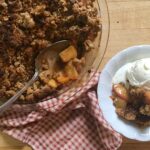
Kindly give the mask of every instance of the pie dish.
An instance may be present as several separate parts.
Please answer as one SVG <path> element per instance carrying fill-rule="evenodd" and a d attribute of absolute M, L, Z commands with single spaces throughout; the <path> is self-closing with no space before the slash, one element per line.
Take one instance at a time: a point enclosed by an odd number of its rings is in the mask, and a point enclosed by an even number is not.
<path fill-rule="evenodd" d="M 119 116 L 116 112 L 116 107 L 115 109 L 114 103 L 111 97 L 113 94 L 113 86 L 114 81 L 113 79 L 117 71 L 123 66 L 129 63 L 135 62 L 135 61 L 144 59 L 148 59 L 150 56 L 150 45 L 141 45 L 139 46 L 134 46 L 126 49 L 122 51 L 113 57 L 107 64 L 103 70 L 100 77 L 98 88 L 98 95 L 100 108 L 102 109 L 104 117 L 116 131 L 120 133 L 126 137 L 137 140 L 144 141 L 148 141 L 150 140 L 150 136 L 149 132 L 150 128 L 149 126 L 140 126 L 135 123 L 137 121 L 139 124 L 144 125 L 148 125 L 148 121 L 144 122 L 141 120 L 128 121 Z M 131 87 L 132 91 L 133 87 Z M 131 120 L 134 118 L 130 118 Z M 125 85 L 120 85 L 123 86 Z M 144 97 L 143 100 L 144 102 Z M 144 110 L 139 110 L 142 111 Z"/>
<path fill-rule="evenodd" d="M 59 54 L 62 61 L 63 67 L 71 73 L 71 77 L 64 71 L 57 72 L 49 76 L 47 67 L 43 65 L 44 71 L 40 74 L 40 78 L 18 99 L 29 102 L 42 100 L 42 99 L 51 94 L 64 92 L 67 88 L 72 89 L 75 82 L 82 83 L 80 79 L 94 66 L 96 69 L 104 53 L 107 42 L 108 32 L 106 34 L 102 35 L 102 25 L 101 23 L 102 13 L 100 13 L 99 1 L 94 2 L 91 0 L 85 1 L 76 0 L 78 1 L 70 0 L 58 0 L 50 1 L 46 0 L 42 1 L 38 0 L 27 0 L 23 1 L 17 0 L 12 0 L 8 1 L 2 0 L 0 7 L 1 14 L 0 19 L 0 58 L 0 97 L 1 100 L 6 100 L 15 95 L 17 91 L 21 89 L 29 80 L 33 76 L 35 68 L 34 63 L 36 57 L 40 51 L 52 43 L 57 41 L 66 39 L 70 41 L 71 45 L 70 52 L 75 52 L 73 56 L 67 61 L 63 59 L 66 58 L 63 54 Z M 104 6 L 103 10 L 106 11 L 106 3 L 102 0 L 100 4 Z M 102 36 L 105 38 L 104 42 L 101 46 L 99 45 L 103 40 Z M 97 54 L 99 54 L 99 60 L 95 59 Z M 100 54 L 99 53 L 99 48 L 102 47 Z M 74 76 L 72 76 L 72 72 L 74 72 Z M 89 61 L 86 60 L 90 57 Z"/>

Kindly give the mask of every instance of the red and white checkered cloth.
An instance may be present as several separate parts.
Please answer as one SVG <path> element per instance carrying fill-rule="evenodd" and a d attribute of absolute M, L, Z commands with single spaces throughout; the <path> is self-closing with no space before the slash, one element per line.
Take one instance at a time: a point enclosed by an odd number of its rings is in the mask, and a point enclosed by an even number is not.
<path fill-rule="evenodd" d="M 0 127 L 2 131 L 25 143 L 29 144 L 33 149 L 38 150 L 114 150 L 119 148 L 122 142 L 121 136 L 112 129 L 110 125 L 106 122 L 99 107 L 98 101 L 95 90 L 98 80 L 99 74 L 95 74 L 95 76 L 82 88 L 78 88 L 70 93 L 64 94 L 57 98 L 53 98 L 49 100 L 33 105 L 16 105 L 12 106 L 11 111 L 7 111 L 0 119 Z"/>

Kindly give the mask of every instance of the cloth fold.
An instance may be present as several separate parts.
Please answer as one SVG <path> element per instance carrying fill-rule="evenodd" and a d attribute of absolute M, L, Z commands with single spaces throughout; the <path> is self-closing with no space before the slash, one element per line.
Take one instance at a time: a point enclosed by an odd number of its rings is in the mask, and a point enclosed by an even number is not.
<path fill-rule="evenodd" d="M 100 109 L 96 93 L 96 88 L 99 76 L 99 72 L 93 76 L 93 78 L 83 87 L 78 88 L 71 92 L 65 93 L 56 98 L 48 97 L 46 101 L 35 104 L 25 105 L 13 105 L 10 111 L 5 112 L 0 118 L 0 129 L 4 132 L 25 143 L 29 144 L 33 149 L 38 150 L 85 150 L 114 150 L 119 148 L 122 142 L 122 138 L 118 133 L 114 131 L 104 118 Z"/>

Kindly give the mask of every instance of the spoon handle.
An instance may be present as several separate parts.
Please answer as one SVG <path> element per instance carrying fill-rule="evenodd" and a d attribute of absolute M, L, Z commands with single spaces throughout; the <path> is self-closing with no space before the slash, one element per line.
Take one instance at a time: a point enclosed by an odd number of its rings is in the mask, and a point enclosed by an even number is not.
<path fill-rule="evenodd" d="M 0 115 L 12 105 L 22 94 L 26 91 L 29 86 L 30 86 L 37 80 L 38 76 L 38 72 L 35 72 L 34 76 L 32 78 L 21 90 L 16 93 L 18 94 L 16 94 L 3 104 L 0 106 Z"/>

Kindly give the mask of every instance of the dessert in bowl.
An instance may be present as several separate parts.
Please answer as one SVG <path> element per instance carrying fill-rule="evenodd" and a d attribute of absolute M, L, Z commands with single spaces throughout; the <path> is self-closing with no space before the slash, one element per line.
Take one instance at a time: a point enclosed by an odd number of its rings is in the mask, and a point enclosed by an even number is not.
<path fill-rule="evenodd" d="M 112 98 L 117 114 L 127 120 L 135 122 L 138 124 L 143 125 L 150 125 L 150 58 L 142 58 L 144 59 L 137 60 L 133 62 L 129 63 L 126 64 L 119 69 L 114 76 L 112 81 L 113 85 L 113 91 Z"/>
<path fill-rule="evenodd" d="M 99 105 L 103 112 L 103 114 L 106 119 L 114 129 L 123 135 L 129 138 L 138 140 L 143 141 L 150 141 L 150 136 L 149 132 L 150 128 L 149 124 L 150 120 L 149 113 L 149 107 L 150 105 L 149 100 L 150 74 L 150 45 L 141 45 L 139 46 L 134 46 L 126 49 L 122 51 L 113 57 L 107 64 L 103 70 L 101 74 L 98 87 L 98 91 Z"/>

